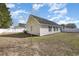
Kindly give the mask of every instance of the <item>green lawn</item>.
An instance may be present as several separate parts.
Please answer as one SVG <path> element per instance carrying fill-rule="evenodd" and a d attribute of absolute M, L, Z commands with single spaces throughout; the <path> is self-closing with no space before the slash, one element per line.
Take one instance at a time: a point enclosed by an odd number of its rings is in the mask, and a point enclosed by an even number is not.
<path fill-rule="evenodd" d="M 12 34 L 6 35 L 0 35 L 0 55 L 39 55 L 44 56 L 42 55 L 49 56 L 47 55 L 52 56 L 56 55 L 55 56 L 57 55 L 60 56 L 66 55 L 64 56 L 68 55 L 68 56 L 72 55 L 70 56 L 75 55 L 79 55 L 79 33 L 58 33 L 50 35 L 44 36 L 39 37 L 41 36 L 32 36 L 31 38 L 31 35 L 20 33 L 17 34 L 14 34 L 10 35 Z"/>

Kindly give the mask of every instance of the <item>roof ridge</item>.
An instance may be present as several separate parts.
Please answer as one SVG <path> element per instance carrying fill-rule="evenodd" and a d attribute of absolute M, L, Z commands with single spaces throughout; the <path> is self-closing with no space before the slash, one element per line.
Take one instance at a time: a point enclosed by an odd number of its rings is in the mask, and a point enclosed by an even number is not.
<path fill-rule="evenodd" d="M 31 14 L 30 16 L 34 16 L 32 17 L 37 18 L 37 20 L 41 23 L 54 25 L 60 26 L 58 24 L 54 22 L 49 20 L 42 17 L 41 17 L 34 15 Z"/>
<path fill-rule="evenodd" d="M 36 17 L 41 18 L 48 21 L 52 22 L 54 22 L 47 19 L 40 16 L 32 15 L 32 14 L 30 15 Z"/>

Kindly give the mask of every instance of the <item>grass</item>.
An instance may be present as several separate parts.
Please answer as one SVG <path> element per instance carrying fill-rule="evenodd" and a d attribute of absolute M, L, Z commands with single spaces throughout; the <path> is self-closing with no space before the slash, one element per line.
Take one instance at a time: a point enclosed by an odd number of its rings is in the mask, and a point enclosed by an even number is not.
<path fill-rule="evenodd" d="M 22 33 L 18 33 L 16 34 L 12 34 L 4 35 L 0 35 L 0 55 L 20 55 L 18 56 L 23 55 L 23 56 L 30 55 L 39 55 L 44 56 L 42 55 L 47 56 L 55 56 L 53 55 L 58 56 L 64 56 L 62 55 L 67 56 L 65 55 L 70 56 L 75 56 L 79 55 L 79 33 L 58 33 L 50 35 L 44 36 L 39 37 L 41 36 L 33 36 L 31 37 L 30 33 L 29 35 L 27 34 Z"/>

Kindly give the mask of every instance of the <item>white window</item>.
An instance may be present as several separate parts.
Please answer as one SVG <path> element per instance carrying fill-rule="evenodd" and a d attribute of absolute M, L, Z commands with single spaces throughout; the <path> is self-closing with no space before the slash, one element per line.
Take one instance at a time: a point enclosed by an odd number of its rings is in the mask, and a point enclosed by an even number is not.
<path fill-rule="evenodd" d="M 52 30 L 52 26 L 48 26 L 48 31 L 51 32 Z"/>
<path fill-rule="evenodd" d="M 57 28 L 53 27 L 54 31 L 56 31 L 56 29 Z"/>
<path fill-rule="evenodd" d="M 53 26 L 54 31 L 58 31 L 59 29 L 59 28 L 54 26 L 54 28 Z"/>

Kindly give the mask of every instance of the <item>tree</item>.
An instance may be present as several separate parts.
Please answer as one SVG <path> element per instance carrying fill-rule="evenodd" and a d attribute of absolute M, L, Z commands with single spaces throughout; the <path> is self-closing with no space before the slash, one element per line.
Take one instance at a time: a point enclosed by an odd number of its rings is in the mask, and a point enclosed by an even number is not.
<path fill-rule="evenodd" d="M 8 28 L 12 25 L 12 21 L 11 16 L 9 11 L 9 7 L 8 9 L 4 3 L 0 3 L 0 28 Z"/>
<path fill-rule="evenodd" d="M 63 24 L 59 25 L 63 28 L 61 29 L 68 28 L 77 28 L 77 26 L 73 23 L 69 23 L 67 24 Z"/>
<path fill-rule="evenodd" d="M 70 24 L 66 24 L 66 28 L 76 28 L 76 25 L 73 23 L 68 23 Z"/>
<path fill-rule="evenodd" d="M 64 24 L 59 25 L 63 28 L 61 29 L 63 29 L 67 26 Z"/>
<path fill-rule="evenodd" d="M 24 28 L 25 28 L 25 24 L 21 23 L 19 23 L 18 26 Z"/>

